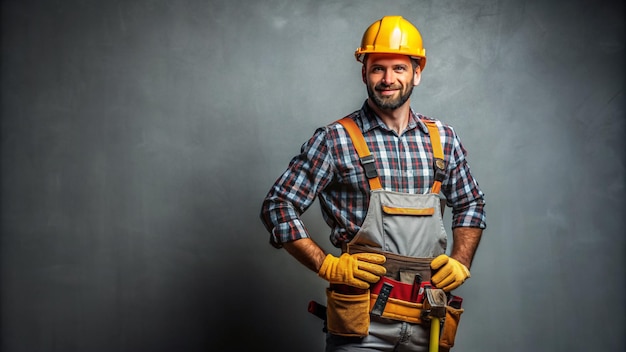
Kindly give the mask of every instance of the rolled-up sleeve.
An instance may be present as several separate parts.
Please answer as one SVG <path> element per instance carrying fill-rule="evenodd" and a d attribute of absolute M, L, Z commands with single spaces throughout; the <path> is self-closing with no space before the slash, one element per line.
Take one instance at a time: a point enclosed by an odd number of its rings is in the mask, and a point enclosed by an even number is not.
<path fill-rule="evenodd" d="M 299 216 L 311 206 L 320 190 L 324 189 L 332 178 L 332 170 L 326 137 L 326 128 L 319 128 L 314 134 L 301 148 L 301 152 L 291 160 L 287 169 L 278 179 L 272 187 L 263 202 L 260 216 L 263 223 L 270 234 L 270 243 L 277 248 L 281 248 L 283 243 L 309 237 L 308 231 Z"/>
<path fill-rule="evenodd" d="M 451 157 L 448 166 L 449 171 L 448 176 L 444 181 L 442 187 L 443 192 L 447 199 L 448 206 L 452 207 L 452 228 L 459 227 L 467 227 L 486 228 L 485 203 L 484 194 L 479 187 L 478 183 L 471 174 L 469 166 L 466 159 L 467 154 L 456 133 L 453 133 L 453 143 Z"/>

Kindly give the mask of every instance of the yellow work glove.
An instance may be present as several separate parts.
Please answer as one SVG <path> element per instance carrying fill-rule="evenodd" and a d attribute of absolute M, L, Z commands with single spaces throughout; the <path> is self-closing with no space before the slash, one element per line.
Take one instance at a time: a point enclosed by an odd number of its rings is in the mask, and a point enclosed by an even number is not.
<path fill-rule="evenodd" d="M 434 259 L 431 263 L 431 268 L 437 272 L 431 277 L 431 281 L 436 287 L 448 292 L 460 286 L 466 279 L 470 277 L 470 272 L 468 268 L 457 260 L 446 255 L 442 254 Z"/>
<path fill-rule="evenodd" d="M 381 276 L 385 275 L 386 269 L 381 265 L 387 260 L 383 255 L 371 253 L 360 253 L 352 254 L 344 253 L 338 258 L 330 254 L 327 255 L 318 272 L 319 276 L 334 284 L 343 284 L 363 289 L 368 289 L 372 283 L 378 282 Z"/>

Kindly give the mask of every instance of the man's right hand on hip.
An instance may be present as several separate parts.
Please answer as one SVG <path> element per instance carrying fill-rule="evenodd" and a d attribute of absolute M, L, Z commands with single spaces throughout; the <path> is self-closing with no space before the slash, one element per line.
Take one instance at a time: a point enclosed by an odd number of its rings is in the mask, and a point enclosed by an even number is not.
<path fill-rule="evenodd" d="M 344 253 L 338 258 L 330 254 L 327 255 L 318 272 L 319 276 L 334 284 L 343 284 L 363 289 L 368 289 L 370 285 L 379 281 L 381 276 L 385 275 L 386 269 L 381 265 L 387 260 L 383 255 L 372 253 L 360 253 L 352 254 Z"/>

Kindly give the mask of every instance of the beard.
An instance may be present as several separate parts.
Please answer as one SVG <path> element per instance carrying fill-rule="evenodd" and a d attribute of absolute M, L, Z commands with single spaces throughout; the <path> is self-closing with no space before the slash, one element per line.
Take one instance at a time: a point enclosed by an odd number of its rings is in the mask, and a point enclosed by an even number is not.
<path fill-rule="evenodd" d="M 368 96 L 373 103 L 379 108 L 383 110 L 394 110 L 400 107 L 406 103 L 410 97 L 412 93 L 413 89 L 413 80 L 407 84 L 408 88 L 402 89 L 401 85 L 395 85 L 389 86 L 390 85 L 379 84 L 372 88 L 370 85 L 367 85 Z M 399 97 L 383 96 L 378 94 L 378 90 L 389 89 L 399 89 Z"/>

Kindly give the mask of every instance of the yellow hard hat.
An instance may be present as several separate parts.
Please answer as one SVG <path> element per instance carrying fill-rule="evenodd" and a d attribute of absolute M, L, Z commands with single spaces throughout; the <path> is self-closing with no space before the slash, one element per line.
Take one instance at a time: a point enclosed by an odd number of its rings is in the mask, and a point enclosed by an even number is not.
<path fill-rule="evenodd" d="M 357 61 L 362 62 L 365 54 L 372 53 L 387 53 L 407 55 L 419 59 L 421 71 L 423 70 L 426 62 L 426 57 L 421 35 L 415 26 L 401 16 L 385 16 L 368 27 L 362 38 L 361 45 L 356 51 L 355 54 Z"/>

